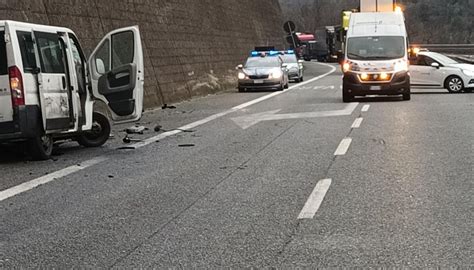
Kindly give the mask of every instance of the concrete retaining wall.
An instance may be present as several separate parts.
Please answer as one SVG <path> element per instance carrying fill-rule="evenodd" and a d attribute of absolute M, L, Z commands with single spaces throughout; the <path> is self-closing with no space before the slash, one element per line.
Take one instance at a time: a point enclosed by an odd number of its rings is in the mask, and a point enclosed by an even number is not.
<path fill-rule="evenodd" d="M 45 24 L 65 26 L 75 31 L 87 53 L 93 49 L 103 35 L 109 31 L 123 26 L 140 25 L 144 48 L 146 71 L 146 91 L 145 106 L 149 108 L 190 98 L 194 96 L 212 93 L 235 85 L 235 66 L 244 60 L 249 50 L 256 45 L 271 45 L 284 46 L 283 34 L 281 28 L 283 24 L 281 10 L 277 0 L 107 0 L 0 0 L 0 20 L 14 20 Z"/>

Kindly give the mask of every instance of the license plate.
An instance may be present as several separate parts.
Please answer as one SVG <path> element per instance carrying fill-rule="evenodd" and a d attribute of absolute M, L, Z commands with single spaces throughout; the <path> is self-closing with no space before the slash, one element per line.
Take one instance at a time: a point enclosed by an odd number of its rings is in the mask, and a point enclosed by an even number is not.
<path fill-rule="evenodd" d="M 254 83 L 257 84 L 263 84 L 264 82 L 264 80 L 254 80 Z"/>
<path fill-rule="evenodd" d="M 378 91 L 383 89 L 382 88 L 381 86 L 372 86 L 371 85 L 370 90 L 374 91 Z"/>

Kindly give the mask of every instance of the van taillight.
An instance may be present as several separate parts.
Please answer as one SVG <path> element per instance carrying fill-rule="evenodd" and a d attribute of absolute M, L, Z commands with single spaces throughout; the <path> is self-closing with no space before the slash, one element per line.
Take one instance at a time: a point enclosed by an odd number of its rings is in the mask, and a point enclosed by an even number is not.
<path fill-rule="evenodd" d="M 23 81 L 21 72 L 18 67 L 14 66 L 9 68 L 9 72 L 10 86 L 12 98 L 12 103 L 14 107 L 25 105 L 25 98 L 23 85 Z"/>

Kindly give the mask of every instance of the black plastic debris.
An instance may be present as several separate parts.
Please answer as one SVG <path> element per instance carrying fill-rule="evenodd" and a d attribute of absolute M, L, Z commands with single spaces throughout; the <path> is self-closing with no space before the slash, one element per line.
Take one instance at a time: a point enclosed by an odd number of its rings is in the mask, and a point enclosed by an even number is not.
<path fill-rule="evenodd" d="M 134 142 L 140 142 L 143 140 L 138 139 L 134 139 L 127 136 L 123 139 L 124 144 L 125 143 L 128 144 Z"/>
<path fill-rule="evenodd" d="M 162 106 L 162 109 L 176 109 L 176 106 L 165 104 Z"/>
<path fill-rule="evenodd" d="M 177 146 L 181 147 L 193 147 L 196 145 L 194 144 L 181 144 Z"/>

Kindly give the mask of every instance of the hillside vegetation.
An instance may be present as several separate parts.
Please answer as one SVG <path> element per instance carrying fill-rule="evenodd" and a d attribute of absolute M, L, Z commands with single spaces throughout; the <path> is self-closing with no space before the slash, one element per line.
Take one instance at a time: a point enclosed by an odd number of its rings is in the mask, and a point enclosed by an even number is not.
<path fill-rule="evenodd" d="M 399 0 L 398 3 L 404 7 L 407 20 L 407 27 L 410 34 L 411 41 L 415 43 L 432 43 L 469 44 L 474 43 L 474 18 L 473 14 L 474 8 L 474 0 Z M 280 0 L 283 11 L 287 19 L 293 20 L 299 25 L 299 30 L 312 32 L 317 28 L 323 26 L 340 24 L 340 12 L 345 9 L 349 9 L 358 8 L 359 0 Z"/>

